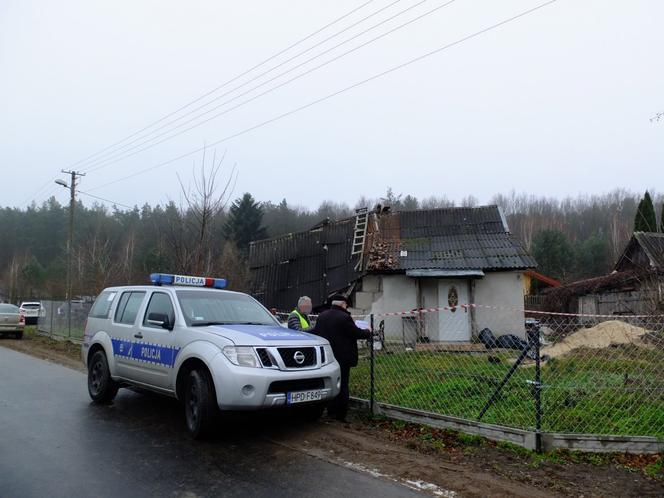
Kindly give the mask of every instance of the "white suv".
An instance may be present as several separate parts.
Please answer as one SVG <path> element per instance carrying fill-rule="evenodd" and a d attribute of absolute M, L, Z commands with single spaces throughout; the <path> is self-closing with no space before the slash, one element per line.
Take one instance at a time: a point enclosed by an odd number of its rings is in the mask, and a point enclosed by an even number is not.
<path fill-rule="evenodd" d="M 325 339 L 311 334 L 284 329 L 268 310 L 249 295 L 219 289 L 225 286 L 225 280 L 162 274 L 151 274 L 152 286 L 131 286 L 107 288 L 99 295 L 90 312 L 84 334 L 82 358 L 88 369 L 88 390 L 93 401 L 98 403 L 111 402 L 120 387 L 137 386 L 175 397 L 184 403 L 188 430 L 195 437 L 202 437 L 212 429 L 217 410 L 250 410 L 294 405 L 309 418 L 316 419 L 322 414 L 325 403 L 340 392 L 340 371 L 329 344 Z"/>
<path fill-rule="evenodd" d="M 33 325 L 37 324 L 39 317 L 44 317 L 44 309 L 40 302 L 22 302 L 19 309 L 21 313 L 25 318 L 25 325 Z"/>

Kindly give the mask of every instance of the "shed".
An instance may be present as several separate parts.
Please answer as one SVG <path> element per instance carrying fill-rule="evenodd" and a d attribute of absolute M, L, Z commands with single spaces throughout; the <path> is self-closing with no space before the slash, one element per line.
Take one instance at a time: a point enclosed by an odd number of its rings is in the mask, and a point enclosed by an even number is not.
<path fill-rule="evenodd" d="M 664 276 L 664 233 L 635 232 L 616 261 L 613 272 L 607 275 L 573 282 L 545 292 L 544 303 L 547 310 L 572 313 L 610 315 L 629 315 L 654 313 L 662 308 Z"/>

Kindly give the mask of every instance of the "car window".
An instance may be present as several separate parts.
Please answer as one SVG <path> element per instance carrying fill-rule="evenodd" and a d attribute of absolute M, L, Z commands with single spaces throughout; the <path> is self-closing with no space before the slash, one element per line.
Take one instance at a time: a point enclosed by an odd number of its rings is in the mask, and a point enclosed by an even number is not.
<path fill-rule="evenodd" d="M 19 309 L 17 306 L 10 304 L 0 304 L 0 313 L 19 313 Z"/>
<path fill-rule="evenodd" d="M 126 324 L 134 324 L 141 304 L 145 295 L 145 292 L 142 291 L 138 292 L 126 292 L 121 295 L 115 315 L 115 322 Z"/>
<path fill-rule="evenodd" d="M 114 319 L 115 322 L 120 322 L 123 313 L 125 308 L 131 292 L 125 292 L 121 294 L 118 304 L 116 308 Z"/>
<path fill-rule="evenodd" d="M 143 323 L 144 327 L 161 328 L 161 326 L 155 325 L 148 323 L 148 316 L 152 313 L 164 314 L 168 316 L 170 324 L 173 324 L 175 320 L 173 304 L 169 295 L 162 292 L 154 292 L 151 297 L 144 316 Z"/>
<path fill-rule="evenodd" d="M 272 315 L 254 299 L 248 295 L 231 293 L 188 290 L 177 290 L 176 294 L 187 325 L 203 324 L 207 322 L 215 322 L 231 324 L 239 324 L 246 323 L 266 325 L 273 325 L 278 324 Z"/>
<path fill-rule="evenodd" d="M 89 313 L 89 317 L 94 318 L 107 318 L 112 304 L 117 292 L 109 291 L 104 291 L 98 296 L 93 305 Z"/>
<path fill-rule="evenodd" d="M 38 309 L 40 308 L 40 304 L 38 303 L 26 303 L 22 304 L 22 307 L 26 309 Z"/>

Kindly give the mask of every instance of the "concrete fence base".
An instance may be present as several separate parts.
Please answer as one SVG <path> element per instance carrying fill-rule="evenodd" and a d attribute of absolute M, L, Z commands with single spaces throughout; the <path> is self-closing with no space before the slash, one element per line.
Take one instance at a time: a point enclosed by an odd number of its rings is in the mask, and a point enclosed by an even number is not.
<path fill-rule="evenodd" d="M 483 423 L 466 419 L 407 408 L 381 403 L 374 403 L 374 410 L 375 414 L 399 420 L 427 425 L 433 427 L 453 430 L 483 437 L 492 440 L 512 443 L 533 451 L 537 449 L 537 434 L 533 431 Z M 542 450 L 546 451 L 557 449 L 565 449 L 575 451 L 598 452 L 659 453 L 664 451 L 664 441 L 653 437 L 641 436 L 619 436 L 584 434 L 541 433 Z M 351 399 L 353 406 L 358 409 L 369 411 L 369 401 L 357 398 Z"/>

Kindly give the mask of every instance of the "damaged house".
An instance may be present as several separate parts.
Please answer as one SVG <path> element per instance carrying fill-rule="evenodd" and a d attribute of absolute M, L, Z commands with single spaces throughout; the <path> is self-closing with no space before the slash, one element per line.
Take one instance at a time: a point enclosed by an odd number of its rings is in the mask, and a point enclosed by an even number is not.
<path fill-rule="evenodd" d="M 354 314 L 379 314 L 387 338 L 400 339 L 407 333 L 417 335 L 417 340 L 425 342 L 470 341 L 486 326 L 497 335 L 508 334 L 525 335 L 523 314 L 512 310 L 523 310 L 524 288 L 524 272 L 536 267 L 535 261 L 510 232 L 503 214 L 497 206 L 466 208 L 447 208 L 395 212 L 379 206 L 374 210 L 359 209 L 354 217 L 333 222 L 324 222 L 307 231 L 254 242 L 250 246 L 250 267 L 252 275 L 252 294 L 268 307 L 286 311 L 292 309 L 300 296 L 307 295 L 312 298 L 315 309 L 323 307 L 331 293 L 340 292 L 352 297 Z M 389 316 L 384 313 L 443 307 L 439 312 Z M 485 305 L 476 307 L 463 306 L 471 303 Z"/>

